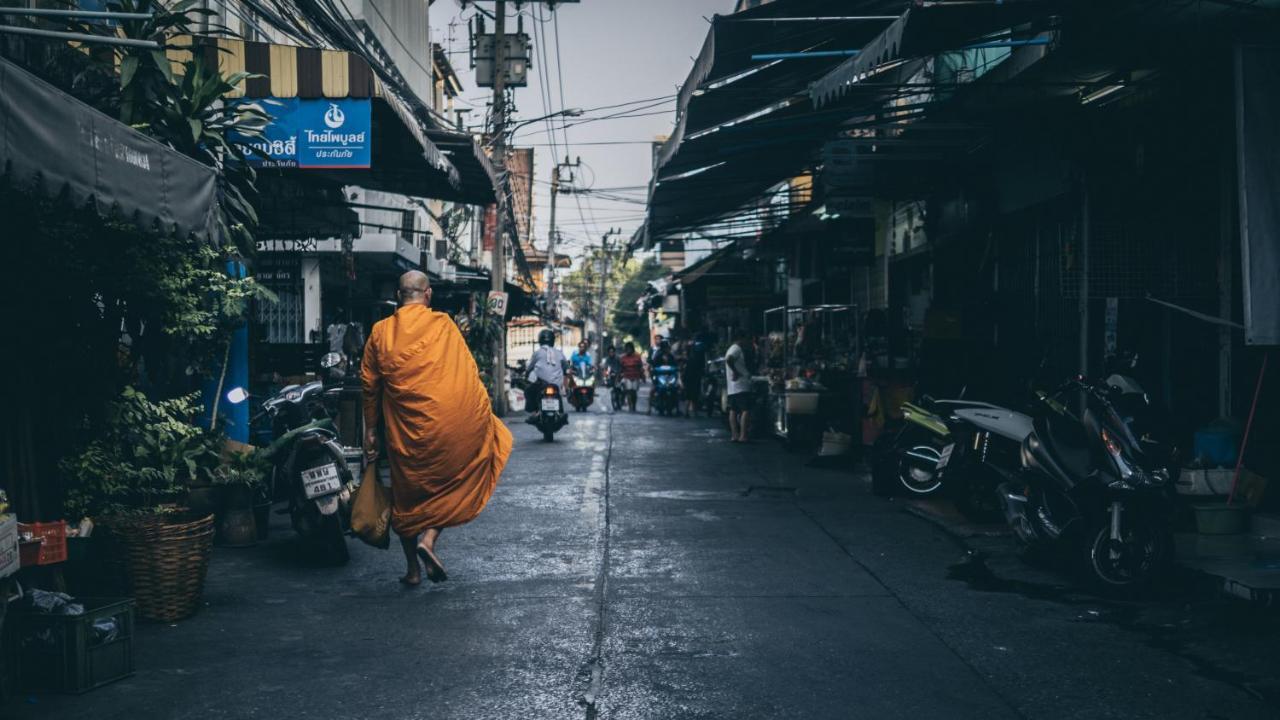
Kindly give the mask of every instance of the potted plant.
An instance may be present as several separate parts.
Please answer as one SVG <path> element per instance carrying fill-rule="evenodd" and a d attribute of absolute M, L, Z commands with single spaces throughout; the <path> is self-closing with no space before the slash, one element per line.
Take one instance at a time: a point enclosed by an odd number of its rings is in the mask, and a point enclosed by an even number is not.
<path fill-rule="evenodd" d="M 255 544 L 260 537 L 255 509 L 255 502 L 261 491 L 266 466 L 257 449 L 227 452 L 221 465 L 214 469 L 211 474 L 214 486 L 222 489 L 222 505 L 218 520 L 218 537 L 225 546 L 247 546 Z"/>
<path fill-rule="evenodd" d="M 92 517 L 98 527 L 106 530 L 117 550 L 116 562 L 122 564 L 141 616 L 172 622 L 195 613 L 202 593 L 214 530 L 212 513 L 195 513 L 180 504 L 187 494 L 187 481 L 215 468 L 218 436 L 190 423 L 200 408 L 195 394 L 156 402 L 129 386 L 108 407 L 104 423 L 94 429 L 95 438 L 79 452 L 64 459 L 60 467 L 71 484 L 65 505 L 73 517 Z"/>

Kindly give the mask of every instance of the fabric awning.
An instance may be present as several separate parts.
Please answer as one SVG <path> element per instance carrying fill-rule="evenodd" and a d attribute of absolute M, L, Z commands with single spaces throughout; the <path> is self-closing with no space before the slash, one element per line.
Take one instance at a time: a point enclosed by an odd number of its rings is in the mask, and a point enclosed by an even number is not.
<path fill-rule="evenodd" d="M 773 53 L 842 52 L 857 49 L 880 33 L 899 13 L 901 0 L 862 0 L 841 4 L 841 17 L 857 19 L 831 20 L 830 4 L 806 0 L 779 0 L 741 12 L 714 18 L 701 52 L 679 94 L 676 129 L 661 149 L 650 194 L 645 243 L 683 232 L 703 221 L 731 213 L 775 185 L 805 170 L 822 139 L 840 124 L 841 116 L 816 115 L 805 91 L 809 84 L 843 62 L 840 56 L 791 57 L 779 60 L 756 57 Z"/>
<path fill-rule="evenodd" d="M 0 170 L 6 183 L 24 190 L 35 186 L 54 196 L 66 191 L 77 205 L 93 204 L 99 213 L 115 212 L 147 231 L 175 232 L 215 243 L 216 174 L 214 170 L 107 116 L 0 57 Z"/>
<path fill-rule="evenodd" d="M 461 202 L 480 205 L 488 204 L 496 201 L 497 175 L 489 158 L 470 134 L 454 130 L 436 129 L 427 131 L 427 137 L 438 146 L 458 172 L 460 184 L 457 190 L 457 199 Z"/>
<path fill-rule="evenodd" d="M 862 79 L 896 61 L 921 57 L 948 50 L 960 49 L 966 41 L 972 41 L 1049 14 L 1059 5 L 1059 0 L 1005 0 L 991 3 L 972 3 L 920 2 L 917 6 L 909 8 L 880 34 L 864 46 L 859 54 L 845 61 L 809 87 L 809 95 L 815 107 L 822 107 L 841 97 Z"/>

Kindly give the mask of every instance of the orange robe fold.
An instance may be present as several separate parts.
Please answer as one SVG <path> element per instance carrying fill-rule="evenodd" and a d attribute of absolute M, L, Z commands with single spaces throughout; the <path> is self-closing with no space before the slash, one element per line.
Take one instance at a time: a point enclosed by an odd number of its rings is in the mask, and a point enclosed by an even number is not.
<path fill-rule="evenodd" d="M 474 519 L 488 503 L 513 447 L 512 434 L 491 411 L 491 404 L 473 358 L 458 327 L 450 317 L 420 304 L 401 307 L 394 315 L 375 324 L 365 347 L 361 373 L 366 427 L 375 427 L 380 416 L 384 422 L 386 454 L 391 468 L 393 505 L 392 528 L 401 536 L 415 535 L 427 529 L 460 525 Z"/>

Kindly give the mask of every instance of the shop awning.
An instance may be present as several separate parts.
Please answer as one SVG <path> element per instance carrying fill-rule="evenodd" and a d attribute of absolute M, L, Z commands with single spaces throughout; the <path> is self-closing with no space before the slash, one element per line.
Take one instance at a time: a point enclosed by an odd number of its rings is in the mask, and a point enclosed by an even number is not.
<path fill-rule="evenodd" d="M 497 176 L 490 160 L 470 134 L 455 130 L 436 129 L 427 131 L 427 136 L 447 157 L 450 162 L 458 171 L 460 183 L 456 200 L 470 204 L 485 205 L 496 201 Z"/>
<path fill-rule="evenodd" d="M 38 189 L 53 197 L 66 192 L 77 205 L 91 204 L 102 214 L 113 212 L 145 229 L 181 233 L 215 243 L 216 176 L 214 170 L 107 116 L 0 57 L 0 181 L 23 190 Z"/>
<path fill-rule="evenodd" d="M 713 18 L 704 46 L 678 96 L 676 128 L 659 152 L 658 165 L 650 192 L 646 243 L 692 229 L 703 221 L 730 213 L 780 182 L 804 170 L 821 140 L 842 120 L 838 115 L 815 115 L 805 88 L 841 63 L 845 56 L 876 36 L 899 14 L 901 1 L 865 0 L 841 4 L 839 19 L 831 19 L 830 4 L 803 0 L 779 0 L 741 12 Z"/>
<path fill-rule="evenodd" d="M 985 37 L 1051 13 L 1060 4 L 1059 0 L 1003 0 L 999 2 L 918 2 L 864 46 L 859 54 L 847 60 L 815 82 L 808 90 L 814 106 L 820 108 L 845 95 L 852 86 L 901 61 L 962 48 L 966 42 L 977 42 Z M 991 44 L 998 44 L 1009 39 L 992 37 Z"/>

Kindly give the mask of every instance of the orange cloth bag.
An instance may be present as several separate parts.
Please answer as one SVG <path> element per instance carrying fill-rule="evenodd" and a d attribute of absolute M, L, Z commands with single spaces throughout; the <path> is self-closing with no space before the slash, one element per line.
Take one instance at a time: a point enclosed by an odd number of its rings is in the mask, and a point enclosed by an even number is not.
<path fill-rule="evenodd" d="M 351 524 L 352 531 L 363 541 L 372 546 L 384 549 L 390 546 L 390 534 L 389 529 L 392 504 L 390 490 L 382 485 L 379 480 L 376 461 L 367 466 L 352 505 Z"/>

